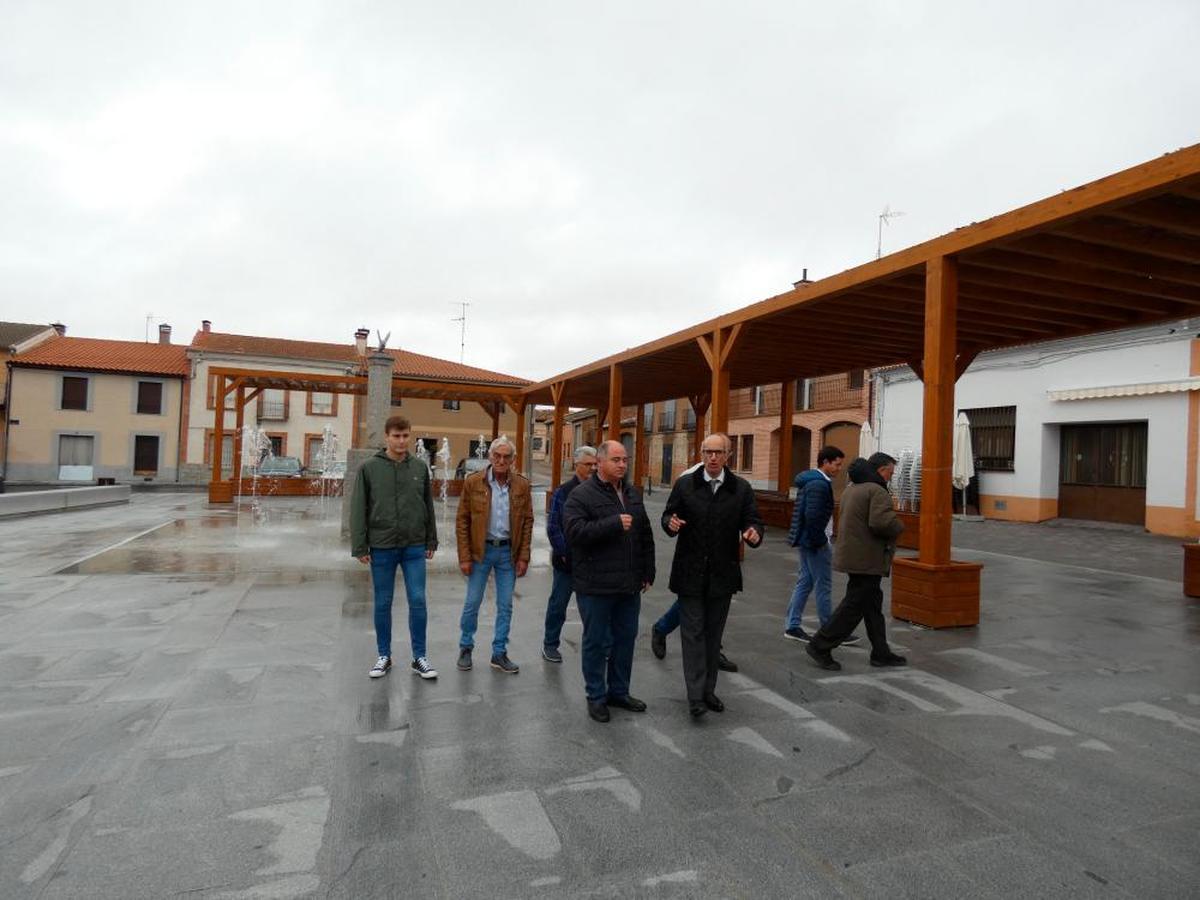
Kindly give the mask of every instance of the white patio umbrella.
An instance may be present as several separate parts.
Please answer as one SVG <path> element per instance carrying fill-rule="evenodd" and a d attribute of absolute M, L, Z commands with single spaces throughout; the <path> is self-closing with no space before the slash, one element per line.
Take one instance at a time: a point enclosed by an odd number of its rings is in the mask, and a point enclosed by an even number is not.
<path fill-rule="evenodd" d="M 954 425 L 953 444 L 952 479 L 953 486 L 963 492 L 963 499 L 962 510 L 966 514 L 966 490 L 970 480 L 975 474 L 969 419 L 964 412 L 959 412 Z"/>
<path fill-rule="evenodd" d="M 878 450 L 878 445 L 869 422 L 864 422 L 861 429 L 858 455 L 864 458 L 868 458 Z"/>

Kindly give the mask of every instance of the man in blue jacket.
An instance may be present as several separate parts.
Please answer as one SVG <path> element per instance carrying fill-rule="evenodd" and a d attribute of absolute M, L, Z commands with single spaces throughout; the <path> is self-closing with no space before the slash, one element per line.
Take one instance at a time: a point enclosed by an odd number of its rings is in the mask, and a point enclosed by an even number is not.
<path fill-rule="evenodd" d="M 788 539 L 789 545 L 798 549 L 799 559 L 798 578 L 788 605 L 784 636 L 789 639 L 808 643 L 811 637 L 801 626 L 801 618 L 809 596 L 815 589 L 819 622 L 823 627 L 831 618 L 832 572 L 832 517 L 834 509 L 833 480 L 843 467 L 846 454 L 836 446 L 827 446 L 819 450 L 816 469 L 808 470 L 797 475 L 794 482 L 797 493 Z M 854 644 L 860 640 L 856 635 L 851 635 L 842 644 Z"/>
<path fill-rule="evenodd" d="M 575 474 L 570 480 L 560 486 L 553 494 L 547 524 L 547 533 L 552 546 L 551 558 L 553 571 L 552 589 L 547 604 L 544 631 L 543 659 L 552 663 L 562 663 L 562 656 L 559 649 L 562 628 L 565 620 L 566 611 L 573 588 L 571 574 L 570 550 L 563 526 L 563 512 L 570 493 L 596 470 L 598 465 L 595 448 L 586 445 L 576 448 L 574 455 Z"/>

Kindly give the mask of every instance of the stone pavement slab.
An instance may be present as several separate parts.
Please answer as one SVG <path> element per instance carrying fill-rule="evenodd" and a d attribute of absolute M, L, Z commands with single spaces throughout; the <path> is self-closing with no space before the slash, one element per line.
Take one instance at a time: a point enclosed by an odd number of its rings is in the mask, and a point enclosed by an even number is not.
<path fill-rule="evenodd" d="M 0 897 L 732 897 L 1195 896 L 1200 890 L 1195 841 L 1200 783 L 1200 605 L 1182 596 L 1163 541 L 1122 531 L 956 523 L 957 556 L 985 562 L 981 626 L 934 632 L 889 620 L 890 639 L 911 658 L 908 670 L 872 670 L 863 648 L 842 648 L 840 674 L 815 669 L 798 643 L 782 639 L 783 613 L 795 576 L 795 555 L 774 532 L 746 561 L 747 590 L 733 604 L 724 649 L 742 668 L 717 683 L 727 711 L 694 721 L 687 715 L 676 635 L 660 663 L 644 636 L 672 599 L 665 588 L 672 544 L 658 534 L 660 582 L 644 595 L 632 689 L 651 707 L 642 715 L 615 710 L 608 726 L 587 719 L 578 654 L 581 623 L 573 607 L 564 630 L 562 666 L 540 660 L 542 620 L 550 584 L 547 543 L 540 521 L 530 575 L 519 581 L 509 653 L 522 667 L 515 677 L 492 671 L 485 662 L 495 617 L 490 591 L 479 620 L 477 668 L 464 674 L 454 668 L 464 587 L 451 546 L 452 508 L 428 580 L 430 655 L 441 676 L 429 683 L 408 673 L 403 593 L 397 592 L 394 671 L 376 682 L 365 677 L 375 653 L 368 574 L 340 542 L 336 502 L 270 499 L 224 511 L 187 495 L 136 495 L 131 505 L 0 525 Z"/>

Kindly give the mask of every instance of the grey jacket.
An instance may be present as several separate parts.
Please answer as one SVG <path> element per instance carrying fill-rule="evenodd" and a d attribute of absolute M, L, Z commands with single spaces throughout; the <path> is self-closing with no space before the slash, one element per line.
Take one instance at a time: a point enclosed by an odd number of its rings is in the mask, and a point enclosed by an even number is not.
<path fill-rule="evenodd" d="M 853 461 L 848 471 L 850 482 L 841 496 L 837 538 L 835 542 L 833 564 L 837 570 L 851 574 L 889 576 L 897 538 L 905 528 L 895 512 L 891 496 L 884 481 L 864 458 Z"/>

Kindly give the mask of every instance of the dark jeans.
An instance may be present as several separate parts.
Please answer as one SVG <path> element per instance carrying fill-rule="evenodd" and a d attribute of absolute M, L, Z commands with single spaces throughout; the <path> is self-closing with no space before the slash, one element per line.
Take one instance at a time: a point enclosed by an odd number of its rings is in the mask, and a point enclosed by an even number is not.
<path fill-rule="evenodd" d="M 680 626 L 681 617 L 679 600 L 676 600 L 672 605 L 656 623 L 653 627 L 655 630 L 664 635 L 668 635 Z"/>
<path fill-rule="evenodd" d="M 544 646 L 548 648 L 557 649 L 560 643 L 562 627 L 565 621 L 566 613 L 572 591 L 572 578 L 570 573 L 554 568 L 553 573 L 552 588 L 547 604 L 544 631 Z"/>
<path fill-rule="evenodd" d="M 370 548 L 370 565 L 374 590 L 374 618 L 378 655 L 391 657 L 392 611 L 397 567 L 402 571 L 408 605 L 408 621 L 413 659 L 426 656 L 426 636 L 427 614 L 425 593 L 426 575 L 425 544 L 397 548 Z"/>
<path fill-rule="evenodd" d="M 628 696 L 640 607 L 641 593 L 636 592 L 628 594 L 606 595 L 576 594 L 583 623 L 583 633 L 581 659 L 588 701 L 595 703 Z"/>
<path fill-rule="evenodd" d="M 829 620 L 812 638 L 810 645 L 817 652 L 827 652 L 836 647 L 851 634 L 860 621 L 864 622 L 871 647 L 871 657 L 882 658 L 891 653 L 887 640 L 882 608 L 881 575 L 849 574 L 846 595 Z"/>
<path fill-rule="evenodd" d="M 731 596 L 715 597 L 689 596 L 681 595 L 677 604 L 681 615 L 681 637 L 683 669 L 688 700 L 693 703 L 702 700 L 704 695 L 713 693 L 719 672 L 718 663 L 723 633 L 730 607 Z"/>

